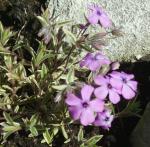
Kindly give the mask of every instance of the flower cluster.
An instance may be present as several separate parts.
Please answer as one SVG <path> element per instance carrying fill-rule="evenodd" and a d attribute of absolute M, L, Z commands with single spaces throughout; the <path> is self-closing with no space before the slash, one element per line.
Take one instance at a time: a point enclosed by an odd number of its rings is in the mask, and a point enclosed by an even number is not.
<path fill-rule="evenodd" d="M 109 95 L 109 99 L 113 104 L 117 104 L 120 100 L 120 96 L 121 96 L 128 100 L 134 98 L 136 93 L 137 87 L 137 82 L 133 80 L 134 76 L 133 74 L 127 74 L 123 72 L 120 72 L 114 71 L 108 75 L 104 76 L 99 75 L 95 77 L 94 81 L 96 85 L 100 86 L 99 87 L 95 89 L 95 96 L 103 100 Z"/>
<path fill-rule="evenodd" d="M 119 103 L 121 96 L 126 99 L 128 100 L 134 98 L 136 94 L 137 86 L 137 82 L 133 80 L 134 76 L 135 75 L 129 74 L 125 74 L 127 73 L 114 71 L 106 76 L 98 75 L 94 78 L 94 83 L 96 86 L 94 87 L 90 85 L 84 85 L 81 90 L 80 95 L 82 96 L 77 96 L 72 93 L 67 93 L 66 103 L 69 107 L 69 111 L 74 120 L 76 120 L 80 119 L 81 124 L 85 126 L 90 125 L 88 124 L 93 124 L 96 126 L 100 126 L 105 129 L 107 129 L 111 127 L 111 123 L 114 117 L 111 113 L 110 109 L 106 108 L 106 104 L 109 100 L 110 103 L 115 104 Z M 108 97 L 108 101 L 106 101 L 105 101 L 107 97 Z"/>
<path fill-rule="evenodd" d="M 81 90 L 80 97 L 78 97 L 72 93 L 68 93 L 67 95 L 66 104 L 69 105 L 69 111 L 74 120 L 76 120 L 80 119 L 81 124 L 85 126 L 86 126 L 93 123 L 96 126 L 100 126 L 108 129 L 111 125 L 111 121 L 113 120 L 113 116 L 111 114 L 110 110 L 106 109 L 104 105 L 104 101 L 103 101 L 100 99 L 96 98 L 92 98 L 92 95 L 94 91 L 94 87 L 93 87 L 90 85 L 84 85 Z M 103 123 L 106 122 L 108 123 Z"/>
<path fill-rule="evenodd" d="M 94 90 L 94 88 L 93 87 L 89 85 L 85 85 L 81 90 L 81 97 L 78 97 L 71 93 L 70 92 L 67 96 L 66 102 L 69 106 L 69 110 L 74 120 L 76 120 L 80 118 L 81 124 L 85 125 L 85 126 L 94 122 L 95 118 L 94 112 L 102 112 L 104 109 L 104 102 L 102 100 L 98 99 L 91 99 L 92 94 Z"/>
<path fill-rule="evenodd" d="M 101 75 L 99 74 L 95 76 L 93 80 L 94 82 L 93 86 L 85 84 L 82 88 L 80 93 L 81 93 L 79 97 L 73 94 L 74 93 L 69 93 L 67 94 L 66 103 L 69 107 L 69 111 L 71 115 L 74 120 L 78 120 L 80 119 L 81 124 L 85 126 L 92 124 L 96 126 L 99 126 L 103 128 L 108 130 L 111 126 L 111 122 L 113 121 L 114 117 L 115 116 L 111 114 L 111 110 L 106 107 L 107 102 L 114 104 L 120 103 L 121 97 L 127 100 L 129 100 L 135 97 L 137 89 L 137 83 L 134 79 L 134 75 L 132 74 L 128 74 L 124 72 L 119 72 L 114 70 L 117 70 L 119 66 L 118 62 L 113 63 L 104 55 L 100 52 L 96 52 L 98 53 L 87 53 L 87 54 L 80 62 L 80 67 L 84 67 L 88 68 L 91 72 L 99 71 L 101 67 L 106 64 L 111 66 L 111 71 L 105 75 Z"/>
<path fill-rule="evenodd" d="M 103 10 L 101 7 L 95 4 L 91 5 L 89 7 L 90 12 L 87 18 L 89 23 L 92 24 L 99 24 L 103 27 L 106 28 L 110 27 L 112 23 L 108 16 Z"/>
<path fill-rule="evenodd" d="M 122 97 L 123 99 L 129 100 L 135 97 L 137 89 L 137 83 L 134 79 L 134 75 L 132 74 L 128 74 L 124 72 L 121 72 L 117 71 L 119 68 L 120 64 L 117 62 L 111 62 L 108 57 L 103 54 L 103 53 L 99 51 L 100 52 L 87 53 L 84 58 L 79 62 L 81 68 L 85 67 L 93 73 L 94 73 L 93 81 L 89 84 L 84 84 L 84 85 L 78 95 L 73 93 L 74 92 L 68 92 L 67 97 L 65 101 L 68 106 L 68 107 L 70 114 L 74 120 L 80 120 L 80 123 L 85 126 L 90 125 L 100 126 L 101 127 L 108 130 L 111 126 L 111 124 L 114 118 L 114 114 L 112 114 L 112 110 L 108 107 L 109 104 L 113 105 L 119 103 Z M 89 16 L 87 17 L 88 23 L 92 25 L 95 24 L 100 24 L 102 27 L 107 28 L 111 26 L 111 22 L 107 15 L 102 9 L 102 8 L 96 5 L 91 5 L 93 6 L 89 6 L 90 12 Z M 105 65 L 109 66 L 108 71 L 104 74 L 100 74 L 99 70 Z"/>

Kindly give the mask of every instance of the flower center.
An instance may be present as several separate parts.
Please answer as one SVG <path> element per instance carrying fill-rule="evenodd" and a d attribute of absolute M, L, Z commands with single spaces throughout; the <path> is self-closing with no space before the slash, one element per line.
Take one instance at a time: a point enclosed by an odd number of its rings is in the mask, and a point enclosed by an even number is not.
<path fill-rule="evenodd" d="M 101 13 L 100 11 L 99 11 L 97 11 L 97 15 L 99 15 L 100 17 Z"/>
<path fill-rule="evenodd" d="M 88 103 L 86 102 L 85 102 L 81 105 L 85 108 L 89 107 L 88 106 Z"/>
<path fill-rule="evenodd" d="M 125 83 L 127 83 L 127 80 L 124 78 L 121 80 Z"/>
<path fill-rule="evenodd" d="M 108 121 L 109 119 L 109 117 L 107 117 L 103 120 Z"/>
<path fill-rule="evenodd" d="M 107 89 L 112 89 L 112 85 L 110 84 L 109 83 L 107 87 L 109 88 Z"/>
<path fill-rule="evenodd" d="M 94 60 L 98 60 L 102 59 L 101 55 L 97 54 L 96 54 L 94 58 L 96 59 Z"/>

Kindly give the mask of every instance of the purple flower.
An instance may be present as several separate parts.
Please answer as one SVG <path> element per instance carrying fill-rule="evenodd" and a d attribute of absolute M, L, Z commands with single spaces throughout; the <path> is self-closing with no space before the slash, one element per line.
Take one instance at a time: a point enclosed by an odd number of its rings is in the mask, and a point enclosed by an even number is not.
<path fill-rule="evenodd" d="M 111 63 L 109 59 L 104 55 L 101 53 L 97 53 L 93 54 L 91 53 L 87 53 L 87 54 L 80 62 L 80 67 L 86 66 L 84 67 L 86 67 L 92 71 L 95 71 L 99 69 L 102 65 L 106 64 L 110 64 Z"/>
<path fill-rule="evenodd" d="M 104 100 L 107 96 L 108 95 L 109 95 L 109 99 L 113 104 L 117 104 L 120 100 L 120 95 L 119 95 L 121 91 L 120 92 L 121 88 L 120 85 L 115 85 L 115 88 L 112 84 L 111 78 L 107 76 L 106 77 L 99 75 L 94 79 L 95 84 L 100 85 L 100 87 L 96 88 L 94 92 L 95 96 L 100 99 Z"/>
<path fill-rule="evenodd" d="M 99 126 L 103 128 L 104 129 L 110 130 L 109 129 L 111 126 L 112 120 L 113 122 L 114 117 L 111 113 L 111 110 L 109 109 L 105 109 L 103 112 L 97 113 L 97 116 L 94 123 L 95 126 Z"/>
<path fill-rule="evenodd" d="M 121 87 L 121 92 L 122 96 L 126 99 L 133 99 L 131 98 L 135 97 L 137 89 L 137 82 L 133 80 L 134 76 L 133 74 L 129 74 L 122 72 L 121 73 L 119 72 L 114 71 L 109 75 L 113 78 L 111 78 L 111 82 L 113 86 L 118 85 L 122 86 Z"/>
<path fill-rule="evenodd" d="M 82 89 L 81 90 L 81 98 L 80 98 L 76 96 L 72 93 L 68 93 L 67 98 L 65 101 L 68 106 L 69 104 L 69 111 L 74 120 L 76 120 L 80 119 L 81 124 L 85 126 L 86 126 L 94 122 L 95 120 L 95 113 L 98 112 L 102 112 L 104 108 L 104 102 L 99 99 L 95 99 L 91 100 L 91 96 L 94 90 L 94 88 L 92 86 L 88 85 L 84 85 Z"/>
<path fill-rule="evenodd" d="M 90 6 L 89 7 L 90 13 L 88 17 L 87 18 L 88 22 L 91 24 L 99 24 L 103 27 L 106 28 L 110 27 L 112 23 L 108 16 L 103 10 L 102 8 L 95 4 L 94 4 Z"/>

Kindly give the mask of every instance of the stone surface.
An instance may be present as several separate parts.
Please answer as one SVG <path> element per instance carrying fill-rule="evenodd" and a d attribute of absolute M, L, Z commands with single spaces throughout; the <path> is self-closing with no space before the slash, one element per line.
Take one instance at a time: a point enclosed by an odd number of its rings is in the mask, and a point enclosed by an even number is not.
<path fill-rule="evenodd" d="M 91 3 L 92 2 L 99 4 L 106 10 L 116 26 L 121 27 L 123 32 L 125 33 L 124 37 L 120 38 L 117 39 L 110 42 L 109 46 L 105 47 L 104 51 L 110 58 L 114 60 L 125 61 L 132 61 L 137 57 L 142 57 L 150 53 L 150 0 L 96 0 L 49 0 L 50 7 L 51 9 L 51 5 L 53 5 L 55 9 L 55 15 L 60 14 L 61 14 L 59 18 L 62 19 L 71 19 L 79 23 L 83 22 L 84 18 L 84 14 L 87 10 L 87 5 Z"/>

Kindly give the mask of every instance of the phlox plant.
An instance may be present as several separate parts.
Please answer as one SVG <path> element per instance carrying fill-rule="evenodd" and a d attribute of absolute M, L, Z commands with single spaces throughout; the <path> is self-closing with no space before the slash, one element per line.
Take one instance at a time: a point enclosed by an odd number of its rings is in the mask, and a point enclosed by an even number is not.
<path fill-rule="evenodd" d="M 2 23 L 0 23 L 0 111 L 4 115 L 0 115 L 0 121 L 2 133 L 1 140 L 2 144 L 6 144 L 14 140 L 13 144 L 23 142 L 23 139 L 15 139 L 18 138 L 24 138 L 37 145 L 41 143 L 46 144 L 50 146 L 57 145 L 57 140 L 63 135 L 64 144 L 73 146 L 88 147 L 92 146 L 93 147 L 99 142 L 103 135 L 99 131 L 98 135 L 96 132 L 88 135 L 85 134 L 85 128 L 93 126 L 94 127 L 101 128 L 107 131 L 113 126 L 112 123 L 116 118 L 126 114 L 135 114 L 135 102 L 135 98 L 137 94 L 137 82 L 134 78 L 134 75 L 119 70 L 120 63 L 112 61 L 102 52 L 105 48 L 107 38 L 120 37 L 122 34 L 120 30 L 112 26 L 113 23 L 104 10 L 96 4 L 88 5 L 89 13 L 85 15 L 85 24 L 75 24 L 71 21 L 67 21 L 61 22 L 47 9 L 43 12 L 42 16 L 37 16 L 37 20 L 41 23 L 41 28 L 37 34 L 37 38 L 33 39 L 37 41 L 38 48 L 33 48 L 26 37 L 22 36 L 21 30 L 17 33 L 3 27 Z M 87 32 L 87 30 L 95 24 L 97 28 L 102 27 L 104 31 L 93 34 Z M 124 100 L 126 100 L 127 106 L 120 112 L 116 111 L 116 106 Z"/>

